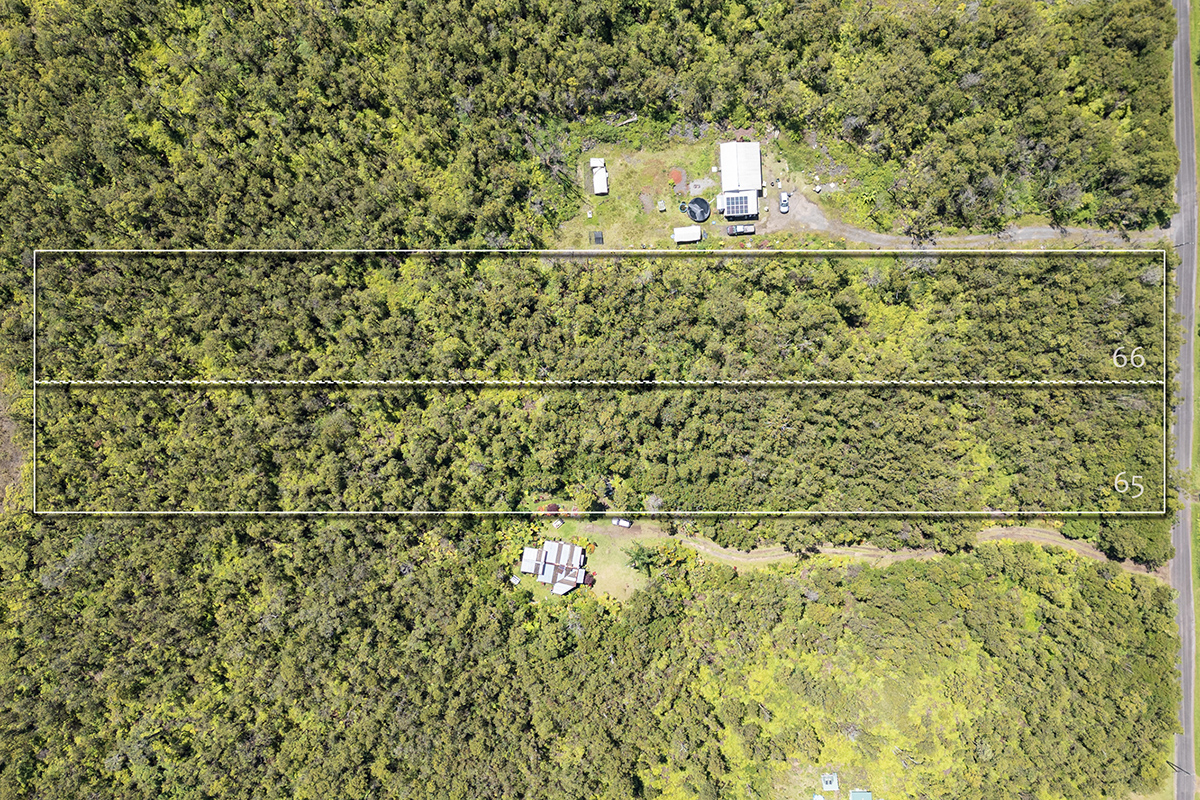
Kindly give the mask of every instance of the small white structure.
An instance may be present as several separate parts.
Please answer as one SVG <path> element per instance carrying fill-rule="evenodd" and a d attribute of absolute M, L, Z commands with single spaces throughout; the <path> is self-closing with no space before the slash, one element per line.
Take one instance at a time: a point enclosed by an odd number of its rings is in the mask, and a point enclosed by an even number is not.
<path fill-rule="evenodd" d="M 677 244 L 692 243 L 700 241 L 702 237 L 702 230 L 700 226 L 696 225 L 691 226 L 675 227 L 672 236 L 672 240 Z"/>
<path fill-rule="evenodd" d="M 837 792 L 839 786 L 837 773 L 832 773 L 830 774 L 822 774 L 821 777 L 822 790 Z"/>
<path fill-rule="evenodd" d="M 755 217 L 759 214 L 758 199 L 763 188 L 760 146 L 758 142 L 726 142 L 720 144 L 720 164 L 722 191 L 717 200 L 718 210 L 728 218 L 744 218 Z"/>
<path fill-rule="evenodd" d="M 605 159 L 599 158 L 591 158 L 590 162 L 593 178 L 593 187 L 595 195 L 607 195 L 609 191 L 608 173 L 606 167 Z"/>

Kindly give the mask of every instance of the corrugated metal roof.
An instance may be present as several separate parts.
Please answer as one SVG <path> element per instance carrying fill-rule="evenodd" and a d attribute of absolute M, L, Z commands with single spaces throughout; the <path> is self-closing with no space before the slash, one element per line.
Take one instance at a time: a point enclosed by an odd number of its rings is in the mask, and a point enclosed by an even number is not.
<path fill-rule="evenodd" d="M 762 187 L 761 154 L 759 142 L 725 142 L 720 145 L 722 192 L 733 192 L 747 190 L 760 191 Z"/>
<path fill-rule="evenodd" d="M 538 559 L 537 557 L 539 552 L 536 548 L 526 547 L 523 551 L 520 570 L 521 572 L 532 573 L 537 571 L 538 565 Z"/>

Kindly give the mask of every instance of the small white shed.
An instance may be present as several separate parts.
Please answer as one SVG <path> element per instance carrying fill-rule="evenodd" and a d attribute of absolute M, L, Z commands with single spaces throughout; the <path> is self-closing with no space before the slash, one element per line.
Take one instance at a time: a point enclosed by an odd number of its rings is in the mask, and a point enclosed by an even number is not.
<path fill-rule="evenodd" d="M 605 159 L 601 158 L 591 158 L 590 162 L 593 178 L 593 189 L 595 195 L 606 195 L 609 191 L 609 176 L 606 168 Z"/>
<path fill-rule="evenodd" d="M 696 225 L 691 226 L 677 227 L 673 231 L 672 240 L 677 244 L 692 243 L 700 241 L 702 237 L 702 230 L 700 226 Z"/>

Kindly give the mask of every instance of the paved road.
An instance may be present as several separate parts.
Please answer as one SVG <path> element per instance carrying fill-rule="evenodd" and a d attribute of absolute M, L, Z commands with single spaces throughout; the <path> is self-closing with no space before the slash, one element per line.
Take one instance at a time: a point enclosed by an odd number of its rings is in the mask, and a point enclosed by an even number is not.
<path fill-rule="evenodd" d="M 1173 86 L 1175 102 L 1175 137 L 1180 156 L 1180 170 L 1177 181 L 1177 198 L 1181 212 L 1173 219 L 1174 243 L 1182 258 L 1177 280 L 1178 290 L 1175 308 L 1184 318 L 1184 335 L 1179 366 L 1179 378 L 1183 394 L 1174 427 L 1177 461 L 1181 469 L 1191 468 L 1194 364 L 1196 235 L 1197 218 L 1196 173 L 1191 79 L 1192 75 L 1188 0 L 1174 0 L 1178 26 L 1174 49 Z M 1194 729 L 1195 631 L 1191 553 L 1191 502 L 1185 501 L 1172 535 L 1176 555 L 1170 565 L 1171 584 L 1178 592 L 1177 618 L 1181 635 L 1180 659 L 1182 690 L 1180 717 L 1183 733 L 1176 737 L 1176 800 L 1193 800 L 1195 791 Z"/>

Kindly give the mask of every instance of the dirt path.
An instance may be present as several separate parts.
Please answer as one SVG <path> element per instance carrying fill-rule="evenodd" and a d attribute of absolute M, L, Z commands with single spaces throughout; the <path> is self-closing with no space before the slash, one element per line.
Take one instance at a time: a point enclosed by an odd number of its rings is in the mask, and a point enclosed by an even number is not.
<path fill-rule="evenodd" d="M 1009 229 L 997 234 L 978 234 L 940 237 L 928 244 L 940 247 L 971 247 L 1031 242 L 1052 242 L 1058 245 L 1073 243 L 1088 245 L 1118 245 L 1147 244 L 1170 236 L 1170 232 L 1164 229 L 1130 232 L 1126 235 L 1117 232 L 1071 226 L 1061 230 L 1048 226 L 1030 226 Z M 761 228 L 763 233 L 819 231 L 828 235 L 845 238 L 847 242 L 897 249 L 913 247 L 912 239 L 908 236 L 879 233 L 859 228 L 829 219 L 824 210 L 801 192 L 794 192 L 790 197 L 790 212 L 783 216 L 775 208 L 763 218 Z"/>
<path fill-rule="evenodd" d="M 1098 561 L 1110 560 L 1091 543 L 1068 539 L 1057 531 L 1023 526 L 1002 526 L 985 529 L 978 534 L 977 542 L 1003 541 L 1032 542 L 1045 546 L 1055 545 L 1071 550 L 1083 557 Z M 798 555 L 788 552 L 781 544 L 745 551 L 723 547 L 709 540 L 697 537 L 678 539 L 704 556 L 736 566 L 761 567 L 776 563 L 794 562 Z M 905 560 L 928 560 L 943 556 L 937 551 L 926 549 L 892 551 L 864 544 L 848 546 L 823 545 L 818 548 L 820 554 L 853 558 L 869 562 L 874 566 L 883 566 Z M 1132 573 L 1151 575 L 1165 581 L 1167 577 L 1166 566 L 1152 572 L 1131 561 L 1120 562 L 1121 568 Z"/>
<path fill-rule="evenodd" d="M 762 566 L 773 563 L 781 563 L 796 560 L 796 555 L 788 552 L 782 545 L 776 545 L 756 548 L 750 551 L 744 551 L 723 547 L 709 540 L 697 537 L 679 539 L 685 544 L 702 554 L 723 562 L 735 565 Z"/>
<path fill-rule="evenodd" d="M 1020 526 L 1012 527 L 998 527 L 986 529 L 978 534 L 977 541 L 1027 541 L 1045 545 L 1055 545 L 1071 550 L 1084 557 L 1099 561 L 1111 561 L 1090 542 L 1068 539 L 1057 531 Z M 1122 568 L 1128 572 L 1153 576 L 1168 582 L 1168 566 L 1164 565 L 1154 572 L 1128 559 L 1119 563 Z"/>

